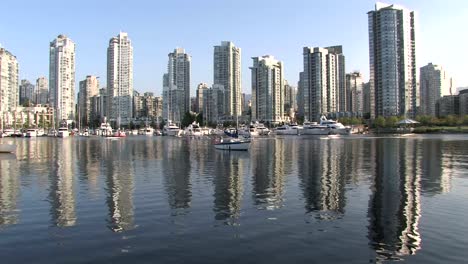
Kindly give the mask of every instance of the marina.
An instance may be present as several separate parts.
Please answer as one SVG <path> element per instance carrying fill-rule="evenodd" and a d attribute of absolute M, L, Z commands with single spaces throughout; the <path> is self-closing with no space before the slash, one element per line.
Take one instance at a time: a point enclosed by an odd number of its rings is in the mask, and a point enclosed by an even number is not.
<path fill-rule="evenodd" d="M 240 258 L 262 263 L 303 262 L 313 259 L 323 262 L 372 263 L 399 261 L 414 263 L 462 263 L 468 256 L 464 248 L 468 241 L 463 231 L 468 210 L 466 203 L 468 188 L 466 175 L 468 140 L 467 135 L 413 135 L 407 136 L 377 136 L 363 135 L 285 136 L 253 137 L 249 151 L 216 151 L 211 137 L 163 137 L 133 136 L 112 140 L 100 136 L 57 138 L 46 137 L 28 138 L 1 138 L 0 143 L 16 144 L 16 154 L 0 154 L 0 258 L 7 263 L 47 263 L 116 262 L 128 260 L 195 263 L 221 263 Z M 212 249 L 222 244 L 223 254 L 215 254 Z M 278 248 L 286 249 L 291 253 L 286 257 Z"/>

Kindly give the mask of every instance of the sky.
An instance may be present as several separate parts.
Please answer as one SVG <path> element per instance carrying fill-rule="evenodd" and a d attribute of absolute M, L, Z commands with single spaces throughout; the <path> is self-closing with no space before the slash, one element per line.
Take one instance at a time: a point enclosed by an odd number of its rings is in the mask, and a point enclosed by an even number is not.
<path fill-rule="evenodd" d="M 271 55 L 284 62 L 284 74 L 290 84 L 296 85 L 303 66 L 302 47 L 319 47 L 342 45 L 346 59 L 346 72 L 360 70 L 367 82 L 369 74 L 368 30 L 367 12 L 374 9 L 375 1 L 363 0 L 329 0 L 325 1 L 305 0 L 182 0 L 162 1 L 125 0 L 35 1 L 15 0 L 2 5 L 2 21 L 0 25 L 0 45 L 14 54 L 20 63 L 20 78 L 33 82 L 40 76 L 48 77 L 49 43 L 60 34 L 65 34 L 76 43 L 76 85 L 88 75 L 100 76 L 101 87 L 106 86 L 106 56 L 109 39 L 122 31 L 128 33 L 134 49 L 134 89 L 140 92 L 153 92 L 159 96 L 162 91 L 162 76 L 167 70 L 168 54 L 178 47 L 184 48 L 192 57 L 191 92 L 192 97 L 198 83 L 205 82 L 211 85 L 213 81 L 213 46 L 220 45 L 221 41 L 231 41 L 242 50 L 242 91 L 251 93 L 251 74 L 249 68 L 252 64 L 252 57 Z M 417 37 L 416 52 L 418 69 L 430 62 L 443 66 L 454 79 L 456 87 L 468 86 L 468 51 L 468 0 L 401 0 L 387 3 L 398 4 L 416 12 Z"/>

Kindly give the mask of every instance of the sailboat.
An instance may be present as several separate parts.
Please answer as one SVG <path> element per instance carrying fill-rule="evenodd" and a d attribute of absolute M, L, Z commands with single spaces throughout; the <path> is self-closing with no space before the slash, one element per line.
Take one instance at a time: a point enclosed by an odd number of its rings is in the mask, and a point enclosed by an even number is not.
<path fill-rule="evenodd" d="M 236 129 L 234 130 L 229 130 L 231 131 L 226 130 L 225 133 L 228 137 L 226 138 L 222 138 L 214 143 L 214 147 L 221 150 L 246 151 L 250 148 L 250 143 L 251 143 L 250 139 L 240 138 L 239 139 L 238 128 L 238 117 L 236 114 Z"/>

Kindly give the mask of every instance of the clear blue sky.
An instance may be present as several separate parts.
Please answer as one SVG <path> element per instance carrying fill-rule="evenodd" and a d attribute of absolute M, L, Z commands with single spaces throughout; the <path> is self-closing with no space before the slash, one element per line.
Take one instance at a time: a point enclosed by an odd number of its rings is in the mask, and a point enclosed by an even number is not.
<path fill-rule="evenodd" d="M 39 76 L 48 76 L 48 44 L 59 34 L 67 34 L 76 44 L 76 82 L 83 80 L 87 74 L 101 76 L 101 87 L 106 83 L 106 51 L 109 39 L 122 31 L 128 32 L 134 46 L 134 88 L 140 92 L 150 91 L 160 94 L 162 89 L 162 76 L 167 66 L 167 54 L 177 47 L 183 47 L 192 57 L 192 92 L 200 82 L 213 83 L 213 46 L 224 40 L 230 40 L 242 49 L 243 91 L 250 93 L 250 75 L 251 57 L 270 54 L 284 62 L 286 79 L 295 85 L 302 67 L 302 46 L 320 46 L 343 45 L 346 61 L 346 71 L 360 70 L 368 77 L 368 26 L 366 13 L 374 8 L 375 1 L 362 0 L 358 1 L 332 0 L 325 1 L 305 0 L 241 0 L 237 1 L 219 0 L 130 1 L 117 0 L 111 1 L 88 0 L 72 1 L 29 1 L 15 0 L 2 5 L 2 21 L 0 25 L 0 44 L 17 56 L 20 64 L 20 77 L 33 81 Z M 468 0 L 402 0 L 398 2 L 388 2 L 402 5 L 417 12 L 417 54 L 418 68 L 431 62 L 443 65 L 454 78 L 457 86 L 468 86 L 467 53 Z"/>

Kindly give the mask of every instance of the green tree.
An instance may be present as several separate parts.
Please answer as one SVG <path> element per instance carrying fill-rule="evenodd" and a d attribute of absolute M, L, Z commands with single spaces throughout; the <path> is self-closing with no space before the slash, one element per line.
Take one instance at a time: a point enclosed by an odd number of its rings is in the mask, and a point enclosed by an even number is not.
<path fill-rule="evenodd" d="M 203 113 L 199 113 L 196 117 L 196 122 L 200 124 L 201 125 L 203 125 Z"/>
<path fill-rule="evenodd" d="M 379 116 L 374 120 L 374 124 L 377 128 L 381 128 L 385 127 L 386 123 L 386 121 L 384 117 L 380 116 Z"/>
<path fill-rule="evenodd" d="M 191 112 L 186 112 L 182 120 L 182 127 L 186 127 L 191 124 L 191 123 L 195 121 L 195 116 L 190 113 Z"/>
<path fill-rule="evenodd" d="M 395 116 L 390 116 L 385 119 L 385 127 L 391 128 L 392 127 L 396 127 L 398 120 L 399 119 Z"/>

